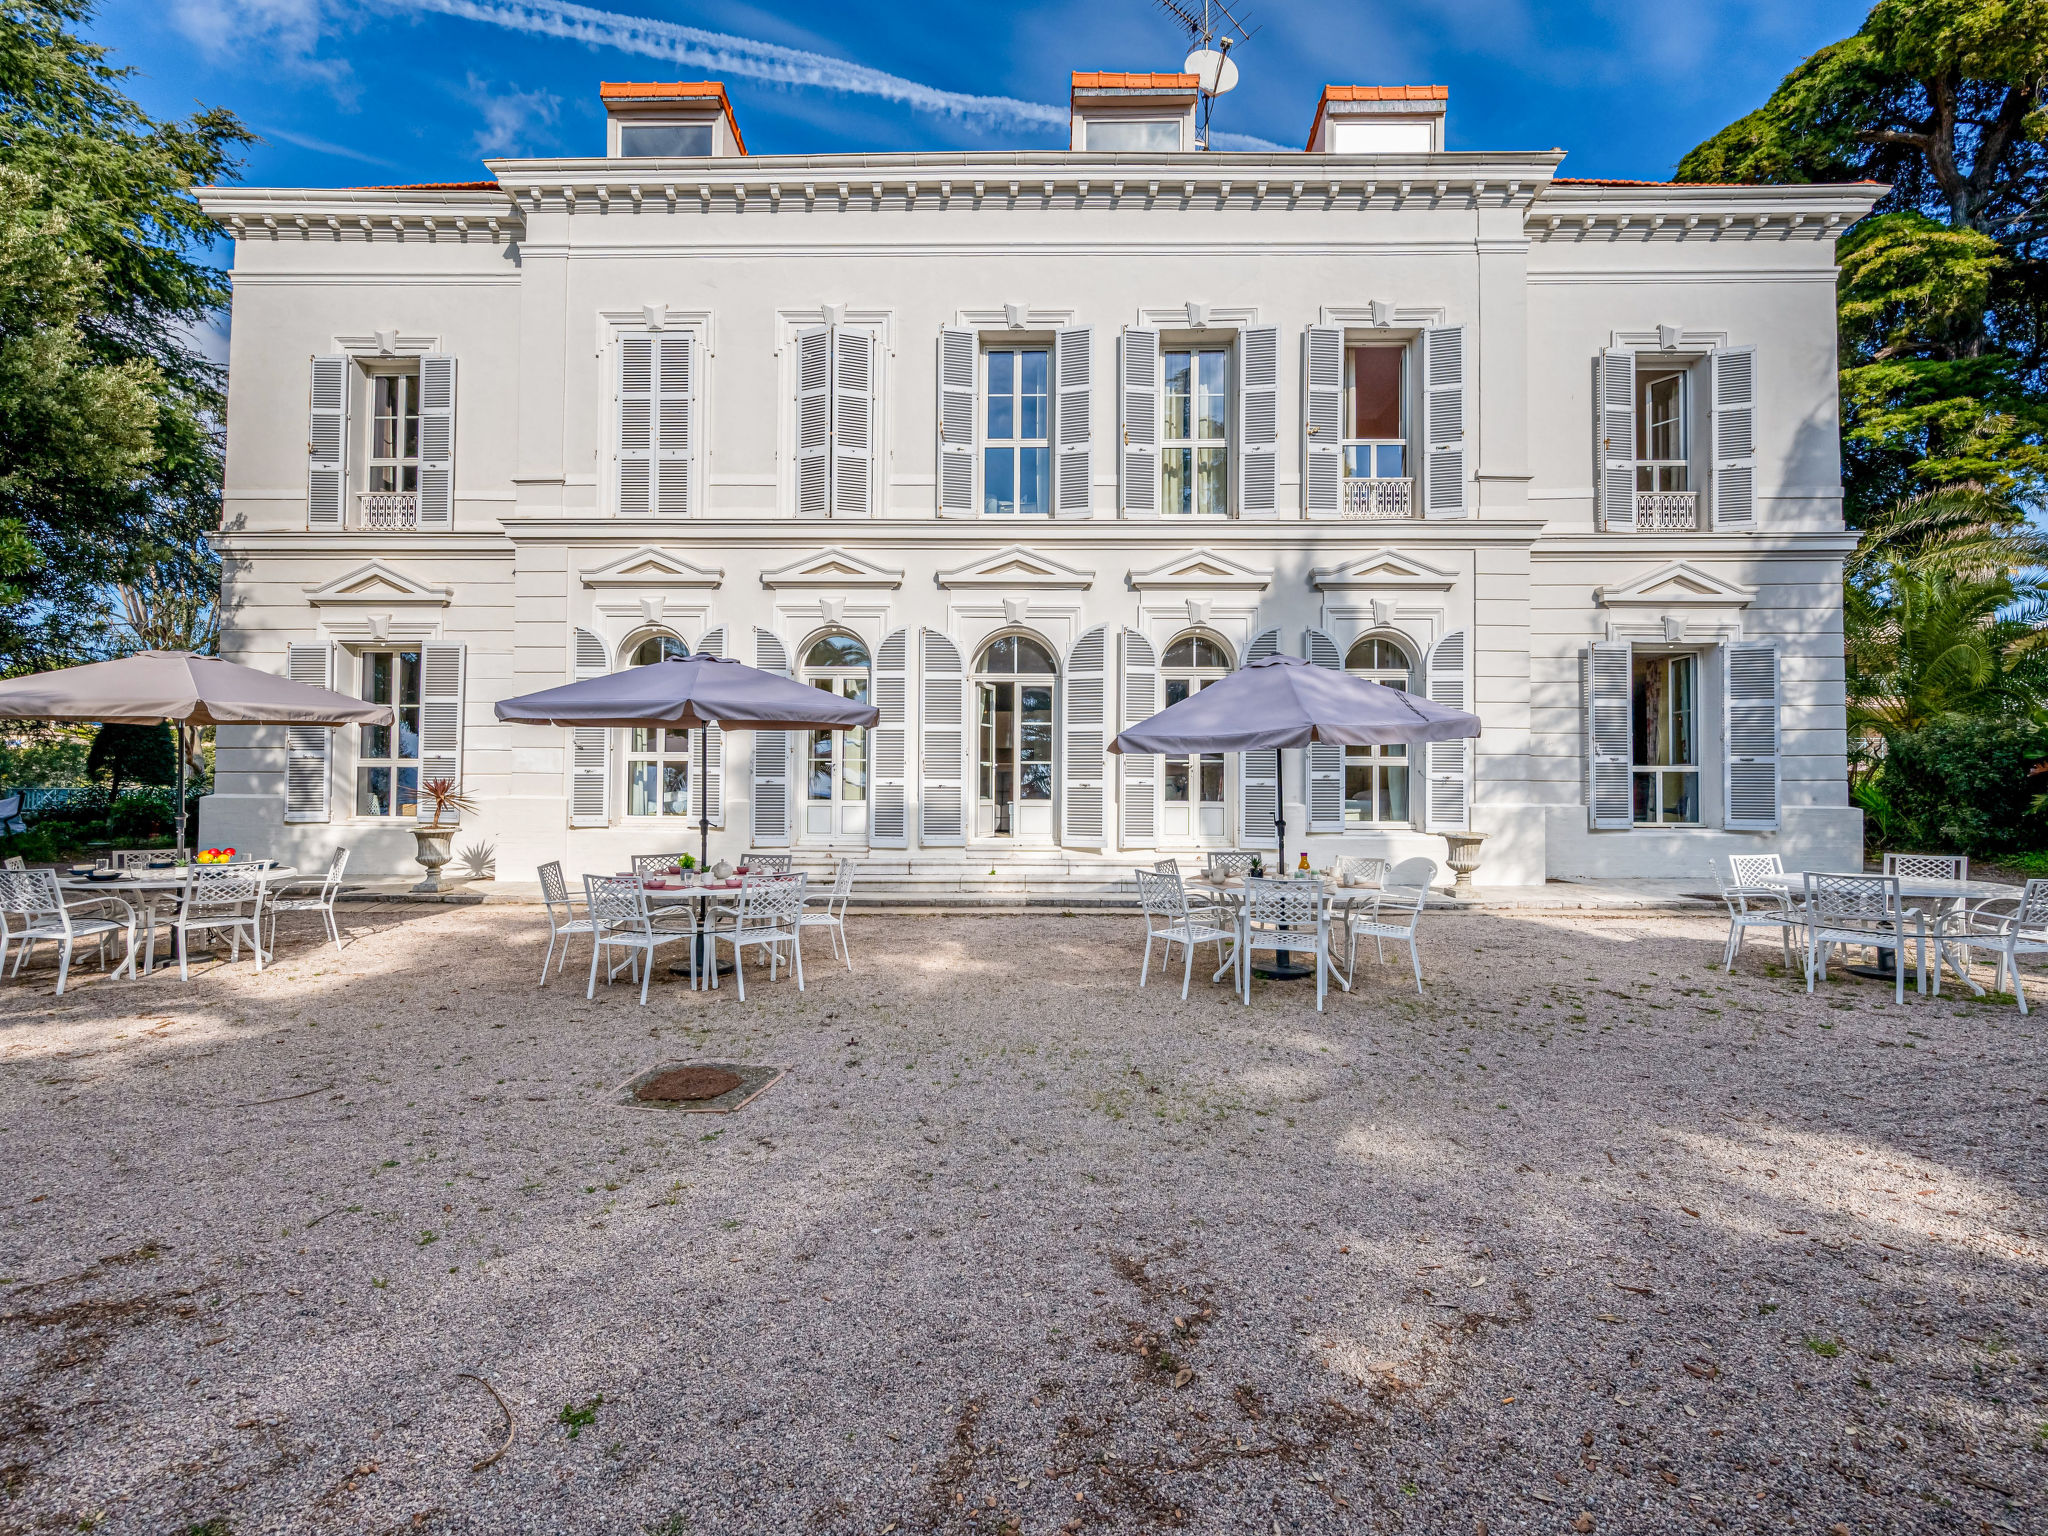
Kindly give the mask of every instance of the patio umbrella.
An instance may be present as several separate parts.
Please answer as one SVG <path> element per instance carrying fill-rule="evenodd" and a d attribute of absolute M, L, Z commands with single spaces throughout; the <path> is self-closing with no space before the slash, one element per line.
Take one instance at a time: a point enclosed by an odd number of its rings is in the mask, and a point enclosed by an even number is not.
<path fill-rule="evenodd" d="M 768 731 L 865 728 L 878 722 L 879 710 L 735 661 L 701 654 L 637 667 L 501 701 L 494 707 L 498 719 L 581 727 L 694 729 L 715 723 L 723 728 Z M 709 805 L 700 787 L 700 862 L 708 862 Z M 704 737 L 699 740 L 698 783 L 703 786 L 708 769 Z"/>
<path fill-rule="evenodd" d="M 1177 755 L 1303 747 L 1315 742 L 1360 745 L 1412 744 L 1479 737 L 1482 725 L 1477 716 L 1430 702 L 1409 693 L 1294 657 L 1276 654 L 1254 661 L 1116 736 L 1109 749 L 1116 753 Z M 1285 821 L 1275 797 L 1280 869 L 1285 870 Z"/>
<path fill-rule="evenodd" d="M 0 682 L 0 718 L 25 718 L 147 725 L 168 722 L 176 724 L 178 753 L 177 848 L 182 859 L 185 846 L 186 728 L 228 724 L 276 724 L 322 726 L 393 723 L 394 710 L 216 657 L 176 651 L 143 651 L 123 658 L 23 676 Z"/>

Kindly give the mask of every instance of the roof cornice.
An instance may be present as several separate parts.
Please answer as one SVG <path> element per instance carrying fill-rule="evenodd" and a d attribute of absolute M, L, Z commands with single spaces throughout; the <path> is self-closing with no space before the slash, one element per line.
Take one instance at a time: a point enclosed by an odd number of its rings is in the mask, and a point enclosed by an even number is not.
<path fill-rule="evenodd" d="M 515 202 L 503 190 L 400 189 L 262 189 L 239 187 L 210 187 L 197 189 L 199 205 L 235 239 L 359 239 L 494 244 L 522 237 L 525 225 Z"/>
<path fill-rule="evenodd" d="M 1780 238 L 1834 238 L 1864 216 L 1890 189 L 1882 183 L 1755 185 L 1549 181 L 1533 201 L 1524 224 L 1534 240 L 1634 237 L 1638 239 L 1769 235 Z"/>

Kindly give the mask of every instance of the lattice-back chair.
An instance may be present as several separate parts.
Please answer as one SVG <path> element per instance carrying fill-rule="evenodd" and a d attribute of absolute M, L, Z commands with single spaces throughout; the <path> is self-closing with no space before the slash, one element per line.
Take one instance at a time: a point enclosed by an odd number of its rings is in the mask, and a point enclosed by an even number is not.
<path fill-rule="evenodd" d="M 1790 897 L 1790 889 L 1777 883 L 1772 877 L 1782 877 L 1784 873 L 1781 856 L 1775 854 L 1736 854 L 1729 857 L 1731 879 L 1734 886 L 1756 893 L 1778 891 Z"/>
<path fill-rule="evenodd" d="M 800 941 L 807 882 L 805 875 L 763 877 L 751 873 L 743 879 L 737 905 L 718 908 L 716 915 L 732 918 L 731 926 L 711 928 L 711 985 L 718 988 L 718 945 L 722 942 L 733 946 L 733 966 L 742 1002 L 745 998 L 742 948 L 753 946 L 767 949 L 773 981 L 777 976 L 783 946 L 788 945 L 799 991 L 804 989 Z"/>
<path fill-rule="evenodd" d="M 1338 856 L 1333 861 L 1331 875 L 1334 883 L 1341 886 L 1366 886 L 1381 887 L 1385 885 L 1389 866 L 1389 860 L 1376 856 Z"/>
<path fill-rule="evenodd" d="M 653 924 L 644 886 L 639 876 L 585 876 L 585 905 L 594 941 L 586 998 L 593 997 L 599 961 L 611 949 L 625 949 L 628 958 L 611 965 L 606 972 L 608 986 L 619 969 L 630 966 L 639 973 L 641 1005 L 646 1005 L 655 952 L 664 944 L 690 940 L 690 932 L 660 928 Z M 692 978 L 694 983 L 695 952 L 692 946 Z"/>
<path fill-rule="evenodd" d="M 550 861 L 539 866 L 538 876 L 550 931 L 548 948 L 543 961 L 541 984 L 545 986 L 551 962 L 558 976 L 565 968 L 570 946 L 568 940 L 575 934 L 595 934 L 595 925 L 589 916 L 576 916 L 577 898 L 568 888 L 560 861 Z M 556 949 L 559 942 L 561 959 L 556 961 Z"/>
<path fill-rule="evenodd" d="M 748 855 L 745 862 L 749 876 L 781 877 L 791 875 L 793 868 L 793 855 L 786 853 L 757 853 Z"/>
<path fill-rule="evenodd" d="M 1213 877 L 1232 877 L 1249 875 L 1255 863 L 1263 863 L 1266 857 L 1262 852 L 1254 850 L 1218 850 L 1207 853 L 1207 870 Z"/>
<path fill-rule="evenodd" d="M 242 932 L 248 932 L 257 970 L 261 971 L 267 957 L 261 938 L 267 884 L 259 877 L 267 863 L 191 867 L 177 909 L 164 911 L 150 927 L 145 968 L 153 968 L 156 927 L 168 927 L 177 937 L 181 981 L 189 981 L 189 959 L 194 933 L 209 937 L 225 929 L 230 937 L 230 961 L 238 960 Z"/>
<path fill-rule="evenodd" d="M 1153 942 L 1163 942 L 1162 967 L 1170 963 L 1171 947 L 1178 942 L 1184 950 L 1183 1002 L 1188 998 L 1194 952 L 1199 945 L 1212 942 L 1217 945 L 1218 967 L 1211 980 L 1221 977 L 1233 962 L 1238 937 L 1232 926 L 1225 926 L 1213 908 L 1191 904 L 1177 869 L 1135 870 L 1146 927 L 1144 955 L 1140 984 L 1142 989 L 1149 979 L 1150 947 Z"/>
<path fill-rule="evenodd" d="M 75 946 L 82 940 L 93 939 L 105 969 L 104 940 L 113 933 L 125 933 L 128 948 L 121 968 L 133 968 L 137 914 L 128 902 L 116 896 L 90 896 L 67 901 L 53 869 L 0 870 L 0 947 L 0 967 L 4 967 L 7 945 L 20 944 L 13 971 L 16 976 L 38 942 L 54 942 L 60 947 L 56 995 L 63 995 Z M 122 918 L 83 915 L 91 908 L 119 909 Z"/>
<path fill-rule="evenodd" d="M 1724 973 L 1731 973 L 1747 931 L 1752 928 L 1774 929 L 1780 933 L 1784 963 L 1788 971 L 1792 964 L 1792 943 L 1794 932 L 1803 926 L 1803 914 L 1793 903 L 1788 889 L 1773 885 L 1752 886 L 1720 875 L 1718 871 L 1714 875 L 1717 888 L 1729 912 L 1730 926 L 1724 949 Z"/>
<path fill-rule="evenodd" d="M 1901 906 L 1897 876 L 1808 872 L 1804 875 L 1806 936 L 1806 982 L 1811 993 L 1816 977 L 1825 980 L 1828 947 L 1838 944 L 1892 951 L 1895 961 L 1895 1002 L 1903 1005 L 1906 944 L 1910 936 L 1918 945 L 1918 990 L 1926 991 L 1925 942 L 1928 930 L 1923 914 Z"/>
<path fill-rule="evenodd" d="M 276 923 L 279 912 L 319 912 L 337 951 L 343 947 L 336 910 L 336 904 L 350 854 L 349 848 L 336 849 L 325 877 L 302 877 L 276 884 L 270 888 L 266 902 L 270 920 L 272 953 L 276 946 Z"/>
<path fill-rule="evenodd" d="M 120 850 L 112 852 L 109 856 L 110 867 L 123 871 L 148 869 L 152 860 L 164 856 L 160 851 L 144 850 Z"/>
<path fill-rule="evenodd" d="M 1329 939 L 1329 916 L 1321 879 L 1278 879 L 1247 877 L 1239 927 L 1238 960 L 1241 994 L 1245 1003 L 1250 1003 L 1250 953 L 1259 950 L 1314 953 L 1318 1011 L 1323 1011 L 1331 965 Z"/>
<path fill-rule="evenodd" d="M 838 863 L 833 884 L 824 892 L 809 892 L 807 901 L 823 901 L 819 909 L 812 911 L 808 906 L 801 916 L 801 926 L 826 928 L 835 947 L 833 952 L 842 958 L 848 970 L 852 971 L 845 919 L 857 866 L 854 860 L 843 857 Z"/>
<path fill-rule="evenodd" d="M 1886 853 L 1883 862 L 1883 874 L 1905 880 L 1927 880 L 1965 882 L 1969 879 L 1969 858 L 1965 856 Z"/>
<path fill-rule="evenodd" d="M 1953 941 L 1962 948 L 1965 967 L 1972 948 L 1987 948 L 1997 956 L 1994 987 L 2003 990 L 2009 985 L 2021 1015 L 2029 1011 L 2016 960 L 2023 955 L 2048 955 L 2048 879 L 2029 879 L 2011 913 L 1991 913 L 1982 907 L 1966 915 L 1964 927 L 1948 929 L 1944 942 Z M 2001 903 L 2015 898 L 1999 898 Z"/>
<path fill-rule="evenodd" d="M 1347 960 L 1339 979 L 1348 991 L 1356 972 L 1358 940 L 1362 937 L 1373 938 L 1377 962 L 1385 962 L 1384 947 L 1387 942 L 1406 943 L 1419 996 L 1424 991 L 1419 957 L 1418 928 L 1436 872 L 1435 862 L 1425 857 L 1402 862 L 1385 872 L 1379 889 L 1345 899 L 1338 918 L 1346 940 Z"/>
<path fill-rule="evenodd" d="M 658 878 L 679 870 L 680 866 L 679 856 L 675 854 L 645 854 L 631 856 L 633 873 L 640 878 Z"/>

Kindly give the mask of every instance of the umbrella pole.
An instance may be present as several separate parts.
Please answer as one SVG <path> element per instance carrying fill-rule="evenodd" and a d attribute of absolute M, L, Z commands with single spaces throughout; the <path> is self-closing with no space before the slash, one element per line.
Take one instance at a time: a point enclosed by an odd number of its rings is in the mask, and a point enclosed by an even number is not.
<path fill-rule="evenodd" d="M 185 863 L 186 832 L 186 755 L 185 724 L 181 721 L 173 722 L 176 735 L 177 763 L 177 795 L 175 809 L 177 862 L 181 865 Z"/>
<path fill-rule="evenodd" d="M 700 803 L 700 869 L 708 870 L 708 839 L 709 827 L 708 782 L 708 725 L 699 728 L 697 776 L 697 792 Z"/>

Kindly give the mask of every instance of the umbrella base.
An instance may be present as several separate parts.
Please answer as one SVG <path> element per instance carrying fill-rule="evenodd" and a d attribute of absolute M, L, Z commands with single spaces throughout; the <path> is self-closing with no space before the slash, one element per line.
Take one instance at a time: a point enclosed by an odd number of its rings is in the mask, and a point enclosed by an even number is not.
<path fill-rule="evenodd" d="M 1293 981 L 1312 978 L 1315 974 L 1314 964 L 1298 964 L 1284 957 L 1294 955 L 1295 951 L 1283 951 L 1280 958 L 1267 965 L 1255 965 L 1250 969 L 1253 976 L 1267 980 Z"/>

